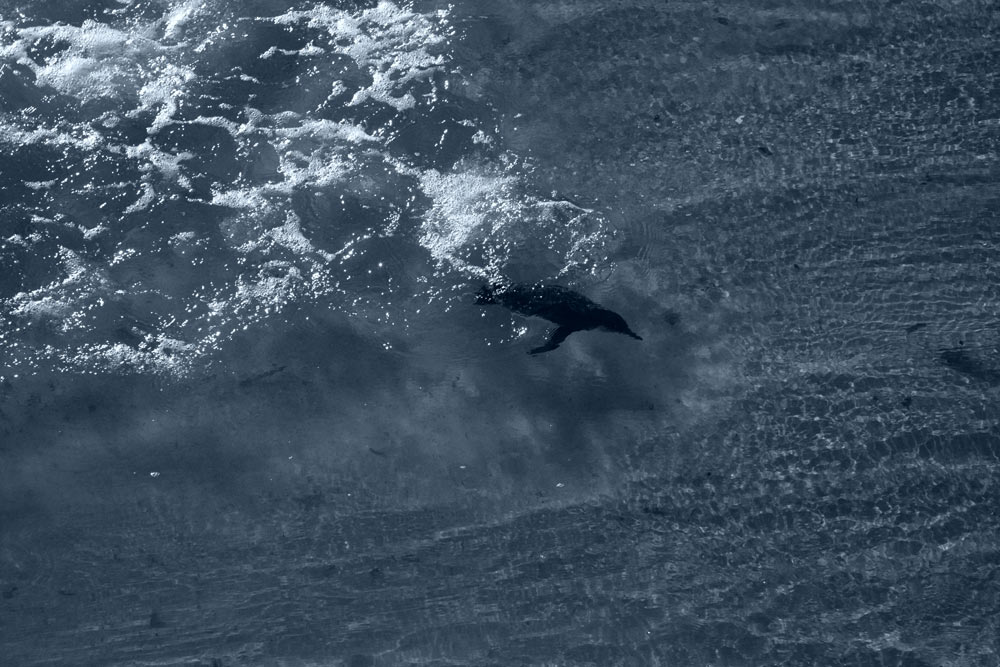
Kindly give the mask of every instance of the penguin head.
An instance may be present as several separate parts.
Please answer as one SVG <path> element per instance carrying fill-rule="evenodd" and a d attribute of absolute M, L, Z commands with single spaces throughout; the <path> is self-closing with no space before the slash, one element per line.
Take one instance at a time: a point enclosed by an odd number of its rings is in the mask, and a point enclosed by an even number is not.
<path fill-rule="evenodd" d="M 600 321 L 598 328 L 606 331 L 620 333 L 629 336 L 638 340 L 642 340 L 642 338 L 633 332 L 622 317 L 613 311 L 602 309 L 598 316 Z"/>

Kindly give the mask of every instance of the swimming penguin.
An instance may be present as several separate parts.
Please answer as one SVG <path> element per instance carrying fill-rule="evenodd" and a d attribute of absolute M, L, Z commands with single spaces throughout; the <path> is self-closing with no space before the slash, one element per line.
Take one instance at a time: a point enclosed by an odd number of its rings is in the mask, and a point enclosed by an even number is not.
<path fill-rule="evenodd" d="M 523 315 L 541 317 L 558 325 L 544 345 L 530 350 L 531 355 L 555 350 L 574 331 L 597 329 L 625 334 L 639 340 L 643 339 L 630 329 L 624 319 L 616 313 L 602 307 L 581 294 L 564 287 L 552 285 L 495 284 L 484 286 L 477 292 L 475 303 L 481 305 L 498 304 Z"/>

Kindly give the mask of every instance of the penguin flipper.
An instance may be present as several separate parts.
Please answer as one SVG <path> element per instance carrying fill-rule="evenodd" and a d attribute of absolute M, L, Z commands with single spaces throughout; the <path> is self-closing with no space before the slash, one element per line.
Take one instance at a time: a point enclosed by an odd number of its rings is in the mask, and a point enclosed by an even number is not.
<path fill-rule="evenodd" d="M 571 327 L 561 326 L 553 331 L 548 340 L 543 346 L 537 347 L 529 351 L 529 354 L 533 355 L 554 350 L 572 333 L 577 330 Z"/>

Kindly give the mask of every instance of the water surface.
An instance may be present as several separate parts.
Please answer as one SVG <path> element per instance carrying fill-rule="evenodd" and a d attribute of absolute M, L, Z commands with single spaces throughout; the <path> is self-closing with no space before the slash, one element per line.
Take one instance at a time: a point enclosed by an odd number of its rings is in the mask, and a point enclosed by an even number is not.
<path fill-rule="evenodd" d="M 805 0 L 742 3 L 590 2 L 399 3 L 9 2 L 0 6 L 0 521 L 0 646 L 12 665 L 994 665 L 1000 658 L 998 262 L 1000 103 L 1000 13 L 990 1 L 881 3 Z M 594 331 L 575 334 L 554 352 L 530 357 L 549 324 L 472 304 L 476 288 L 496 279 L 568 285 L 622 314 L 644 341 Z"/>

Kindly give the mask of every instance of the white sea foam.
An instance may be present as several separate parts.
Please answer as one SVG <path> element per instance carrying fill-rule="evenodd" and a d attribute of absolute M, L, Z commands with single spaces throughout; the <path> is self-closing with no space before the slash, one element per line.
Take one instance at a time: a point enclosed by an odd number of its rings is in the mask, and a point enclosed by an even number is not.
<path fill-rule="evenodd" d="M 392 2 L 382 1 L 375 7 L 356 14 L 317 4 L 309 11 L 290 11 L 274 19 L 275 23 L 288 25 L 304 22 L 311 27 L 326 29 L 335 39 L 335 51 L 350 57 L 372 77 L 372 83 L 356 92 L 349 104 L 357 105 L 370 98 L 400 110 L 412 108 L 416 103 L 414 96 L 405 89 L 414 81 L 427 77 L 445 64 L 446 60 L 442 52 L 448 35 L 445 19 L 447 13 L 442 11 L 435 15 L 436 21 L 398 6 Z"/>
<path fill-rule="evenodd" d="M 266 232 L 266 236 L 275 242 L 301 256 L 318 257 L 327 262 L 334 260 L 334 255 L 327 252 L 318 250 L 303 234 L 298 216 L 292 212 L 288 212 L 285 223 L 278 227 L 274 227 Z"/>
<path fill-rule="evenodd" d="M 162 66 L 155 77 L 148 80 L 144 83 L 139 91 L 140 109 L 158 108 L 156 117 L 148 130 L 148 134 L 152 135 L 157 133 L 170 123 L 177 111 L 179 98 L 184 94 L 185 85 L 196 78 L 194 72 L 187 68 L 168 63 Z M 131 112 L 135 115 L 139 110 Z"/>
<path fill-rule="evenodd" d="M 332 121 L 324 119 L 304 120 L 296 127 L 281 128 L 274 131 L 276 137 L 287 140 L 305 138 L 336 144 L 345 142 L 356 144 L 379 141 L 378 139 L 364 131 L 364 129 L 356 125 L 342 121 Z"/>
<path fill-rule="evenodd" d="M 19 61 L 33 69 L 39 85 L 49 86 L 62 93 L 86 101 L 111 97 L 121 99 L 134 98 L 137 90 L 155 71 L 164 47 L 153 41 L 131 32 L 124 32 L 91 20 L 86 20 L 79 26 L 60 25 L 23 28 L 17 31 L 21 40 L 17 46 L 21 50 Z M 38 64 L 27 56 L 26 45 L 44 39 L 68 45 L 66 49 L 43 64 Z"/>
<path fill-rule="evenodd" d="M 126 212 L 133 212 L 144 209 L 156 200 L 156 190 L 153 184 L 158 177 L 169 183 L 176 183 L 189 190 L 192 184 L 181 168 L 181 162 L 194 158 L 194 154 L 188 152 L 170 153 L 157 148 L 148 140 L 136 146 L 129 146 L 125 148 L 126 154 L 140 163 L 140 170 L 145 172 L 143 179 L 144 193 L 142 197 L 131 205 Z"/>
<path fill-rule="evenodd" d="M 438 262 L 457 266 L 477 274 L 482 274 L 486 267 L 471 265 L 460 255 L 462 251 L 498 231 L 519 215 L 521 206 L 518 199 L 512 191 L 517 179 L 472 168 L 466 171 L 442 174 L 434 170 L 427 170 L 420 175 L 421 189 L 433 202 L 423 221 L 420 242 Z"/>
<path fill-rule="evenodd" d="M 260 274 L 254 277 L 241 277 L 237 284 L 235 293 L 228 306 L 239 312 L 250 310 L 267 314 L 295 300 L 303 285 L 303 275 L 297 267 L 287 262 L 271 261 L 262 265 Z"/>
<path fill-rule="evenodd" d="M 91 128 L 74 127 L 72 132 L 38 125 L 30 130 L 7 124 L 0 124 L 0 142 L 13 146 L 25 146 L 36 144 L 54 146 L 71 146 L 86 150 L 98 147 L 104 141 L 99 133 Z"/>
<path fill-rule="evenodd" d="M 56 298 L 48 294 L 32 297 L 25 293 L 18 293 L 10 302 L 12 314 L 36 320 L 50 318 L 54 319 L 67 316 L 74 310 L 74 304 L 69 301 Z"/>
<path fill-rule="evenodd" d="M 202 0 L 192 0 L 180 4 L 171 9 L 164 18 L 163 23 L 163 37 L 167 40 L 178 40 L 183 39 L 187 24 L 200 12 L 206 8 L 206 3 Z"/>
<path fill-rule="evenodd" d="M 106 272 L 103 268 L 94 266 L 69 249 L 61 248 L 57 254 L 62 263 L 63 277 L 49 284 L 27 292 L 20 292 L 6 300 L 4 304 L 9 313 L 17 317 L 35 321 L 48 319 L 61 320 L 63 328 L 70 329 L 77 325 L 79 318 L 74 318 L 79 303 L 107 293 L 110 285 Z"/>
<path fill-rule="evenodd" d="M 418 131 L 441 134 L 433 75 L 449 69 L 447 10 L 424 15 L 388 0 L 358 12 L 317 5 L 271 17 L 239 17 L 230 6 L 208 0 L 168 2 L 158 18 L 137 11 L 129 19 L 106 24 L 89 19 L 80 25 L 22 26 L 8 20 L 0 33 L 0 61 L 17 62 L 33 71 L 37 86 L 63 96 L 53 108 L 0 116 L 0 143 L 21 148 L 36 146 L 64 155 L 59 178 L 34 175 L 25 185 L 35 199 L 25 215 L 67 221 L 93 249 L 87 255 L 64 249 L 49 272 L 60 279 L 2 301 L 2 315 L 34 321 L 56 321 L 68 337 L 63 348 L 37 348 L 39 357 L 55 356 L 71 366 L 179 372 L 230 336 L 295 301 L 317 298 L 351 313 L 378 313 L 377 321 L 391 321 L 388 303 L 367 302 L 359 294 L 386 295 L 387 288 L 371 281 L 392 280 L 366 253 L 379 237 L 422 246 L 438 265 L 438 276 L 423 276 L 400 292 L 428 289 L 431 281 L 500 273 L 513 246 L 543 226 L 566 227 L 553 250 L 569 261 L 591 241 L 592 220 L 564 218 L 525 193 L 523 170 L 485 161 L 427 166 L 427 155 L 409 154 L 396 142 L 401 111 Z M 299 102 L 298 88 L 288 87 L 287 102 L 266 68 L 288 66 L 303 76 L 333 66 L 318 99 L 347 99 L 350 120 L 317 114 Z M 173 309 L 138 333 L 143 342 L 115 340 L 107 320 L 87 315 L 107 297 L 126 316 L 139 295 Z M 253 67 L 226 55 L 243 52 L 230 42 L 235 25 L 282 25 L 299 43 L 253 44 Z M 470 130 L 469 146 L 489 147 L 492 138 L 470 117 L 446 118 Z M 238 254 L 238 267 L 221 282 L 206 268 L 217 256 Z M 202 146 L 183 137 L 216 137 L 204 127 L 220 128 L 233 140 Z M 47 241 L 34 231 L 9 240 L 28 252 Z M 116 208 L 92 201 L 99 188 L 125 198 Z M 94 118 L 69 119 L 60 107 L 94 110 Z M 365 76 L 341 76 L 345 57 Z M 159 261 L 164 244 L 171 252 L 170 264 Z M 134 12 L 125 5 L 117 13 L 128 18 Z"/>

